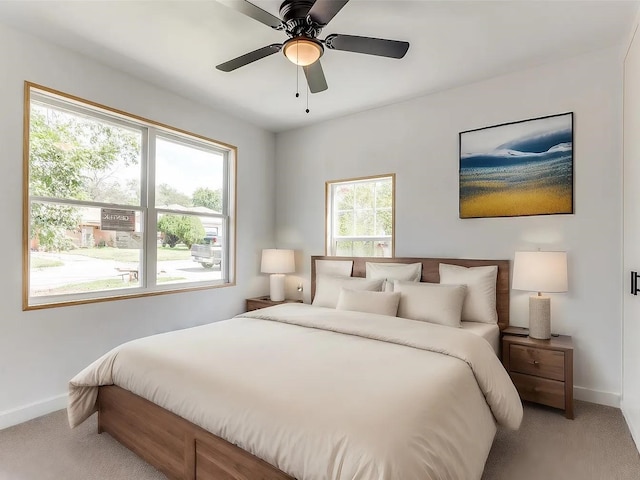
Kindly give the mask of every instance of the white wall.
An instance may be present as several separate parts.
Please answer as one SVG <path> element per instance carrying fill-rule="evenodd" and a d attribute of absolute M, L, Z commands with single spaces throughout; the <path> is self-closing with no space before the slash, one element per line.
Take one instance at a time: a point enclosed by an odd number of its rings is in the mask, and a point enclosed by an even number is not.
<path fill-rule="evenodd" d="M 517 249 L 567 249 L 569 257 L 570 293 L 552 295 L 552 330 L 574 337 L 576 397 L 616 405 L 621 391 L 621 292 L 622 164 L 622 49 L 617 47 L 401 103 L 277 135 L 277 247 L 298 249 L 298 274 L 304 280 L 307 300 L 309 289 L 310 255 L 324 253 L 324 181 L 396 172 L 396 256 L 416 256 L 512 259 Z M 575 215 L 460 220 L 458 214 L 458 133 L 469 129 L 570 111 L 574 111 L 575 153 Z M 528 292 L 512 292 L 511 324 L 528 325 Z"/>
<path fill-rule="evenodd" d="M 259 274 L 260 249 L 274 246 L 275 198 L 274 183 L 275 137 L 272 133 L 162 90 L 81 56 L 0 25 L 0 148 L 3 173 L 0 177 L 0 262 L 2 269 L 0 276 L 0 428 L 64 406 L 67 381 L 89 363 L 116 345 L 134 338 L 227 318 L 244 310 L 244 298 L 268 291 L 267 278 Z M 234 145 L 238 147 L 237 287 L 26 312 L 21 307 L 23 85 L 25 79 L 33 82 Z"/>

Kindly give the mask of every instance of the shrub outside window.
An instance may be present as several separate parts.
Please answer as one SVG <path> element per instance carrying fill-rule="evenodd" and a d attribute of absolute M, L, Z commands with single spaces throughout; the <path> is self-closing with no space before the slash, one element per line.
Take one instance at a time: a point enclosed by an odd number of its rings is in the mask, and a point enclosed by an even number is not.
<path fill-rule="evenodd" d="M 326 254 L 332 256 L 385 257 L 392 257 L 394 253 L 394 213 L 395 173 L 379 176 L 326 182 L 326 203 L 327 207 L 326 234 Z"/>
<path fill-rule="evenodd" d="M 27 82 L 25 86 L 25 144 L 23 309 L 29 309 L 156 294 L 233 284 L 234 277 L 236 148 Z"/>

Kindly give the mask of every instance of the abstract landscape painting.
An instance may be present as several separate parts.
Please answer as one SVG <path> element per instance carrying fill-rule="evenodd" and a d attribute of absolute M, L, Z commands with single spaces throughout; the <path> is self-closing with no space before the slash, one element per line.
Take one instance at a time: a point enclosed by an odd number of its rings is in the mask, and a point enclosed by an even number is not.
<path fill-rule="evenodd" d="M 573 214 L 573 112 L 480 129 L 460 133 L 460 218 L 497 217 L 561 214 Z"/>

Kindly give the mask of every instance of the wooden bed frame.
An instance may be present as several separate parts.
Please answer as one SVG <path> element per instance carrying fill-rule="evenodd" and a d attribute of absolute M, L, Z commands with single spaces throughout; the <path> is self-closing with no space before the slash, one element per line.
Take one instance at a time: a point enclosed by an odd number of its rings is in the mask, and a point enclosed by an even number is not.
<path fill-rule="evenodd" d="M 117 386 L 100 386 L 98 396 L 98 433 L 106 432 L 171 479 L 178 480 L 294 480 L 290 476 L 261 459 L 151 402 Z M 315 292 L 315 260 L 354 260 L 352 276 L 365 277 L 365 262 L 423 263 L 422 281 L 439 282 L 438 263 L 446 263 L 468 267 L 498 265 L 497 294 L 497 307 L 500 329 L 506 328 L 509 323 L 509 261 L 418 258 L 358 258 L 313 256 L 311 265 L 312 277 L 312 299 Z"/>
<path fill-rule="evenodd" d="M 98 397 L 98 433 L 106 432 L 163 473 L 170 479 L 185 480 L 293 480 L 291 477 L 259 458 L 153 403 L 117 386 L 100 386 Z"/>

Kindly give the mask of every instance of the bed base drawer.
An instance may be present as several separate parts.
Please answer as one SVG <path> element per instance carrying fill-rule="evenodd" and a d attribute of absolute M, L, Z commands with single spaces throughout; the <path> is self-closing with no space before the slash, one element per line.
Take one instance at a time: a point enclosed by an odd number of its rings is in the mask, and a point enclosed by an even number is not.
<path fill-rule="evenodd" d="M 104 386 L 99 388 L 98 403 L 98 433 L 106 432 L 171 479 L 179 480 L 294 480 L 290 476 L 257 457 L 166 410 L 128 391 L 116 386 Z"/>

